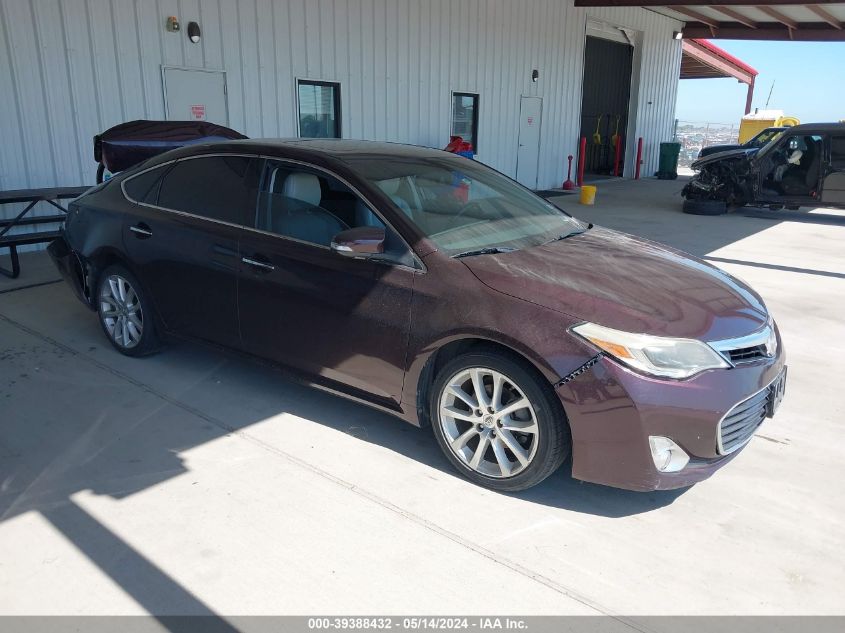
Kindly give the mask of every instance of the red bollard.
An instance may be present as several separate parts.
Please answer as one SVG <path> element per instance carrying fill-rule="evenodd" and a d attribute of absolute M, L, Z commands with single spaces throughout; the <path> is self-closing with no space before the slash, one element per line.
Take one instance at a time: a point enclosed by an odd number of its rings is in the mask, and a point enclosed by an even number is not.
<path fill-rule="evenodd" d="M 643 139 L 641 136 L 638 140 L 637 153 L 635 175 L 635 179 L 640 179 L 641 166 L 642 160 L 643 143 Z"/>
<path fill-rule="evenodd" d="M 619 168 L 621 157 L 621 149 L 624 137 L 620 136 L 617 136 L 615 151 L 615 156 L 613 172 L 613 176 L 615 177 L 619 176 Z"/>
<path fill-rule="evenodd" d="M 577 185 L 582 186 L 584 181 L 585 159 L 587 141 L 586 137 L 581 137 L 578 160 Z"/>

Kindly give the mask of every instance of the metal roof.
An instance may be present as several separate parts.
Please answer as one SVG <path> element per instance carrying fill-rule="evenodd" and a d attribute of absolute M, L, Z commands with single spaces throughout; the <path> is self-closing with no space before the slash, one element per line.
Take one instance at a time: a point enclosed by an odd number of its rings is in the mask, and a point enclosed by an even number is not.
<path fill-rule="evenodd" d="M 845 41 L 845 2 L 821 0 L 811 4 L 797 3 L 793 0 L 779 0 L 755 4 L 740 0 L 649 0 L 645 1 L 621 0 L 575 0 L 575 7 L 642 7 L 685 22 L 683 38 L 816 41 Z"/>
<path fill-rule="evenodd" d="M 755 69 L 707 40 L 699 39 L 685 39 L 682 44 L 682 56 L 680 74 L 680 79 L 725 78 L 734 78 L 748 86 L 745 109 L 747 115 L 751 110 L 756 77 L 759 73 Z"/>
<path fill-rule="evenodd" d="M 698 39 L 691 39 L 683 41 L 683 51 L 680 78 L 685 79 L 712 78 L 733 77 L 742 83 L 751 84 L 759 73 L 754 68 L 706 40 Z"/>

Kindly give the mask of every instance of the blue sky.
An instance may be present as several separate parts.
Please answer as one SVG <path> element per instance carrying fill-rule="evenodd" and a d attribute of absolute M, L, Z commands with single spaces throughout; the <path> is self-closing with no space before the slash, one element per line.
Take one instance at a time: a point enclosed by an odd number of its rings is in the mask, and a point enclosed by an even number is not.
<path fill-rule="evenodd" d="M 768 107 L 784 110 L 786 114 L 798 117 L 803 122 L 836 121 L 845 118 L 845 43 L 766 42 L 714 40 L 713 43 L 758 70 L 753 106 L 763 108 L 773 81 L 775 85 Z M 744 110 L 747 88 L 733 79 L 680 80 L 676 117 L 683 121 L 709 122 L 738 124 Z"/>

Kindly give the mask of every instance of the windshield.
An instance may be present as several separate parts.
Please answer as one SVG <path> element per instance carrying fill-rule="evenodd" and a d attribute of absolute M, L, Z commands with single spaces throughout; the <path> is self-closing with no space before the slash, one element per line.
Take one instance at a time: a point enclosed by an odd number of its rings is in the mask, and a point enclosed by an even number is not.
<path fill-rule="evenodd" d="M 547 201 L 495 171 L 475 161 L 445 153 L 441 156 L 380 158 L 350 159 L 359 174 L 384 192 L 440 250 L 449 255 L 456 255 L 483 249 L 519 249 L 539 245 L 559 237 L 584 230 L 585 226 Z"/>
<path fill-rule="evenodd" d="M 765 129 L 746 144 L 752 147 L 761 147 L 778 138 L 782 135 L 783 129 L 771 128 L 769 129 Z"/>

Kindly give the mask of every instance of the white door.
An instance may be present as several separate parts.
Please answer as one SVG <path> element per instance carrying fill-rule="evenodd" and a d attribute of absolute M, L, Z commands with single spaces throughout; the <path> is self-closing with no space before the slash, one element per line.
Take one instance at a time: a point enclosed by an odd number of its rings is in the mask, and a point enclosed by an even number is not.
<path fill-rule="evenodd" d="M 522 97 L 520 108 L 520 121 L 517 163 L 517 180 L 522 184 L 533 189 L 537 187 L 542 107 L 542 99 L 538 97 Z"/>
<path fill-rule="evenodd" d="M 165 67 L 163 71 L 167 119 L 173 121 L 208 121 L 228 127 L 228 113 L 226 89 L 226 77 L 224 72 Z"/>

